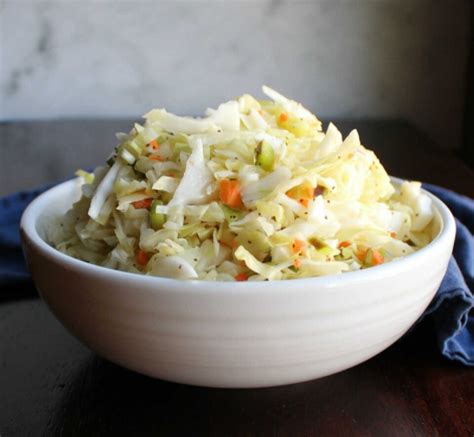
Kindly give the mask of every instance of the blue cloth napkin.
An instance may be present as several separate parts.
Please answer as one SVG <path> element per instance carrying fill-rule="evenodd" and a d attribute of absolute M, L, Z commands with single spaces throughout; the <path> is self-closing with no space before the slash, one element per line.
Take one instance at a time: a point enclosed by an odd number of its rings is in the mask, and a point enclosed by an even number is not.
<path fill-rule="evenodd" d="M 0 198 L 0 287 L 4 287 L 9 284 L 29 279 L 30 277 L 25 265 L 20 242 L 19 226 L 22 213 L 30 202 L 53 185 L 48 185 L 29 191 L 24 191 Z"/>
<path fill-rule="evenodd" d="M 447 359 L 460 361 L 466 365 L 474 366 L 474 310 L 474 300 L 473 296 L 474 284 L 474 200 L 440 187 L 424 183 L 425 188 L 433 193 L 446 203 L 453 213 L 456 219 L 457 233 L 453 252 L 447 272 L 435 297 L 421 318 L 432 317 L 439 342 L 440 351 Z M 51 186 L 47 186 L 30 191 L 20 192 L 0 199 L 0 286 L 11 285 L 30 278 L 26 269 L 20 245 L 19 230 L 19 224 L 22 213 L 27 205 L 36 197 Z"/>
<path fill-rule="evenodd" d="M 435 297 L 421 318 L 431 315 L 435 322 L 439 346 L 442 354 L 449 359 L 459 361 L 470 366 L 474 366 L 474 311 L 472 311 L 474 304 L 474 200 L 438 186 L 424 183 L 423 187 L 437 196 L 448 206 L 455 217 L 456 223 L 456 237 L 452 256 L 450 260 L 446 274 Z"/>

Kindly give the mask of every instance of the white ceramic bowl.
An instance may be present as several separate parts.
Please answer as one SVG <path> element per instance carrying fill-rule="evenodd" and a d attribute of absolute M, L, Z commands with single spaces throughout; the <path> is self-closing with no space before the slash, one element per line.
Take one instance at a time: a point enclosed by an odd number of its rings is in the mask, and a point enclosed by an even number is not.
<path fill-rule="evenodd" d="M 356 365 L 385 349 L 405 333 L 423 312 L 433 297 L 445 273 L 452 250 L 455 233 L 455 223 L 451 213 L 441 201 L 432 196 L 440 229 L 438 237 L 425 248 L 400 260 L 365 270 L 327 277 L 269 282 L 249 282 L 233 283 L 198 281 L 183 281 L 124 273 L 88 264 L 60 253 L 45 242 L 45 229 L 51 218 L 66 211 L 80 194 L 75 180 L 61 184 L 39 196 L 25 211 L 21 224 L 22 239 L 29 268 L 40 293 L 58 319 L 76 336 L 98 354 L 120 365 L 151 376 L 177 382 L 216 387 L 262 387 L 300 382 L 328 375 Z"/>

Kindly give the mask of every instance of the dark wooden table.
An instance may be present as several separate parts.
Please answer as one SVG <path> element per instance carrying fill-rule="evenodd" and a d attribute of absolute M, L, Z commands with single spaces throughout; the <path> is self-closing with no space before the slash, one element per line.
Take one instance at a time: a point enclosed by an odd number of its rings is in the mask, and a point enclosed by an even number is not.
<path fill-rule="evenodd" d="M 180 385 L 152 379 L 121 368 L 98 357 L 67 333 L 38 298 L 31 283 L 4 286 L 0 293 L 0 433 L 1 437 L 30 436 L 210 435 L 223 436 L 231 435 L 412 436 L 474 436 L 474 371 L 440 357 L 430 321 L 426 321 L 387 350 L 367 362 L 341 373 L 306 383 L 268 389 L 244 390 L 209 389 Z M 440 184 L 474 197 L 474 173 L 450 153 L 438 150 L 435 144 L 404 122 L 355 122 L 341 124 L 345 133 L 351 125 L 357 127 L 365 144 L 375 150 L 391 174 Z M 128 124 L 118 121 L 71 121 L 63 123 L 16 123 L 0 126 L 0 148 L 7 128 L 10 141 L 16 135 L 24 141 L 25 135 L 14 132 L 28 126 L 28 138 L 44 144 L 56 141 L 65 133 L 84 149 L 94 147 L 90 140 L 121 126 L 124 130 Z"/>

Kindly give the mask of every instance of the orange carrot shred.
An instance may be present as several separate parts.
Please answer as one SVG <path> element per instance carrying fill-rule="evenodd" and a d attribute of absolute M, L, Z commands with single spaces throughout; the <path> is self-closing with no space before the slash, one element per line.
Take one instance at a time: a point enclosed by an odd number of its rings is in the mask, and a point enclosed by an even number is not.
<path fill-rule="evenodd" d="M 397 233 L 393 231 L 391 233 L 390 231 L 390 235 L 392 238 L 396 238 L 397 237 Z"/>
<path fill-rule="evenodd" d="M 136 209 L 146 209 L 150 208 L 151 205 L 153 200 L 152 198 L 148 198 L 148 199 L 139 200 L 139 201 L 132 202 L 133 207 Z"/>
<path fill-rule="evenodd" d="M 299 199 L 299 203 L 306 208 L 307 208 L 309 203 L 309 199 L 307 198 L 301 198 L 303 199 Z"/>
<path fill-rule="evenodd" d="M 288 115 L 286 113 L 282 112 L 279 117 L 279 121 L 282 123 L 288 120 Z"/>
<path fill-rule="evenodd" d="M 238 208 L 243 206 L 242 204 L 240 184 L 238 180 L 222 179 L 219 184 L 220 192 L 220 199 L 222 203 L 232 208 Z"/>
<path fill-rule="evenodd" d="M 242 272 L 238 274 L 235 277 L 236 281 L 247 281 L 248 279 L 248 277 L 246 273 Z"/>
<path fill-rule="evenodd" d="M 374 265 L 378 265 L 383 264 L 384 260 L 384 258 L 382 254 L 377 250 L 376 249 L 372 249 L 372 264 Z"/>
<path fill-rule="evenodd" d="M 296 254 L 301 252 L 304 248 L 305 244 L 306 243 L 302 240 L 297 239 L 293 242 L 292 247 L 292 252 Z"/>
<path fill-rule="evenodd" d="M 139 265 L 144 266 L 148 263 L 149 258 L 148 253 L 141 249 L 140 248 L 137 254 L 137 261 Z"/>
<path fill-rule="evenodd" d="M 343 241 L 339 243 L 339 248 L 342 248 L 350 246 L 352 244 L 348 241 Z"/>
<path fill-rule="evenodd" d="M 152 139 L 154 140 L 151 140 L 149 144 L 150 144 L 151 147 L 155 150 L 159 149 L 159 144 L 156 139 Z"/>
<path fill-rule="evenodd" d="M 295 259 L 293 262 L 293 266 L 296 268 L 300 268 L 302 263 L 300 259 Z"/>
<path fill-rule="evenodd" d="M 314 199 L 314 187 L 305 181 L 304 183 L 292 188 L 288 191 L 286 193 L 287 196 L 298 201 L 302 205 L 307 208 L 310 200 Z"/>
<path fill-rule="evenodd" d="M 149 155 L 148 158 L 152 160 L 159 161 L 164 161 L 164 158 L 160 156 L 156 155 Z"/>
<path fill-rule="evenodd" d="M 301 187 L 301 197 L 307 198 L 309 199 L 313 198 L 313 195 L 314 189 L 311 185 L 304 183 Z"/>
<path fill-rule="evenodd" d="M 356 256 L 362 263 L 365 259 L 367 254 L 367 250 L 359 250 L 356 254 Z"/>

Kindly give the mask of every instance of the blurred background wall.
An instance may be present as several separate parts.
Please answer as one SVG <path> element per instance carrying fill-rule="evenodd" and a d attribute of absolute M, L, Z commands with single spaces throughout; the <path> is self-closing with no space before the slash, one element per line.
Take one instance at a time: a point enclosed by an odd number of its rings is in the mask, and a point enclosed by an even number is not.
<path fill-rule="evenodd" d="M 259 93 L 260 85 L 265 83 L 312 108 L 323 121 L 335 118 L 405 118 L 427 133 L 444 148 L 458 148 L 462 140 L 462 120 L 469 39 L 469 0 L 316 0 L 312 1 L 280 0 L 238 1 L 6 1 L 0 2 L 0 120 L 70 117 L 137 117 L 152 107 L 160 106 L 179 113 L 201 114 L 205 108 L 244 92 Z"/>

